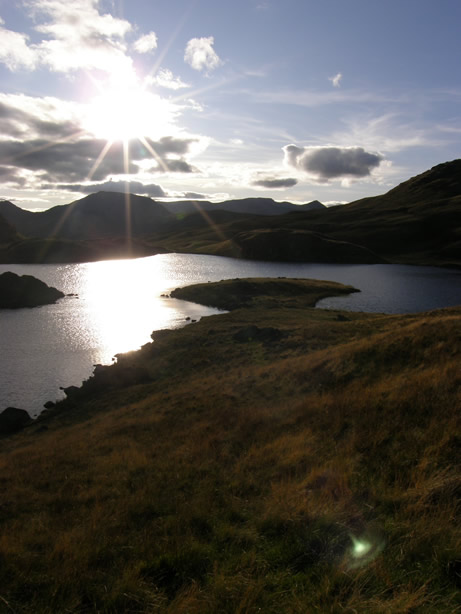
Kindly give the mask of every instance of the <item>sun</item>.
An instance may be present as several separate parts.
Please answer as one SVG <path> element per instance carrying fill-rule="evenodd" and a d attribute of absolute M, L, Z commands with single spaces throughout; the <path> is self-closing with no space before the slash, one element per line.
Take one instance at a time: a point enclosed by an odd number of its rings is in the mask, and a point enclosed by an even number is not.
<path fill-rule="evenodd" d="M 85 129 L 95 136 L 112 142 L 117 141 L 126 141 L 148 137 L 157 138 L 162 134 L 172 132 L 175 114 L 173 106 L 168 100 L 162 98 L 158 95 L 147 91 L 144 87 L 131 83 L 117 82 L 106 86 L 87 106 L 87 112 L 84 122 Z"/>

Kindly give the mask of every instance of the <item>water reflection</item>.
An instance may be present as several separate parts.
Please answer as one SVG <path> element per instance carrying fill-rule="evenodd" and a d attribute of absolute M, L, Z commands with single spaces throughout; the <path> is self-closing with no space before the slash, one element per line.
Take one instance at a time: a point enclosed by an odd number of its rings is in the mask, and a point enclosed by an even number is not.
<path fill-rule="evenodd" d="M 0 265 L 0 273 L 7 270 L 36 277 L 68 294 L 75 293 L 79 297 L 67 296 L 56 304 L 35 309 L 7 310 L 0 312 L 0 371 L 3 377 L 0 392 L 0 410 L 9 405 L 21 407 L 35 413 L 41 409 L 43 402 L 61 397 L 59 386 L 78 385 L 91 374 L 94 363 L 110 363 L 116 353 L 137 349 L 149 340 L 153 330 L 183 326 L 187 317 L 195 319 L 219 311 L 188 303 L 160 297 L 176 287 L 194 283 L 241 277 L 291 277 L 333 280 L 359 287 L 361 292 L 345 297 L 323 300 L 322 305 L 333 308 L 393 313 L 431 309 L 461 303 L 461 275 L 457 271 L 411 266 L 292 264 L 234 260 L 220 257 L 182 254 L 167 254 L 140 259 L 61 265 Z"/>
<path fill-rule="evenodd" d="M 97 362 L 108 363 L 116 353 L 126 352 L 138 348 L 149 340 L 153 330 L 180 326 L 185 322 L 185 312 L 192 311 L 195 318 L 207 314 L 214 313 L 218 310 L 195 306 L 190 307 L 185 302 L 164 298 L 167 292 L 166 288 L 175 283 L 181 284 L 181 279 L 176 279 L 168 269 L 171 264 L 167 259 L 154 259 L 108 261 L 94 263 L 82 266 L 80 284 L 80 299 L 83 303 L 80 324 L 92 340 L 93 347 L 98 348 Z"/>

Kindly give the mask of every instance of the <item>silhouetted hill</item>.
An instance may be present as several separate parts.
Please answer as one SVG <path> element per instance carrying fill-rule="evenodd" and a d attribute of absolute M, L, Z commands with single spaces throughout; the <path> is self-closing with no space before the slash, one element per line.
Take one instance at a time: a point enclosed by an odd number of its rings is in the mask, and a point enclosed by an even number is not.
<path fill-rule="evenodd" d="M 313 212 L 289 223 L 325 233 L 333 239 L 355 242 L 373 250 L 388 260 L 397 262 L 420 263 L 461 266 L 461 160 L 455 160 L 438 165 L 427 171 L 404 182 L 383 195 L 363 199 L 338 207 L 327 210 L 325 214 Z"/>
<path fill-rule="evenodd" d="M 173 214 L 167 211 L 161 204 L 147 197 L 110 192 L 98 192 L 67 205 L 58 206 L 42 212 L 33 212 L 23 210 L 10 203 L 0 203 L 0 213 L 24 235 L 29 237 L 44 238 L 56 237 L 61 239 L 82 240 L 121 237 L 131 234 L 137 237 L 155 232 L 161 224 L 173 218 Z"/>
<path fill-rule="evenodd" d="M 187 215 L 202 211 L 226 211 L 234 213 L 240 213 L 252 215 L 262 215 L 267 216 L 278 215 L 282 215 L 290 212 L 312 210 L 322 210 L 326 208 L 323 204 L 318 201 L 313 201 L 303 205 L 298 205 L 287 202 L 277 202 L 272 199 L 266 198 L 245 198 L 243 199 L 230 200 L 219 203 L 212 203 L 208 201 L 180 201 L 168 203 L 163 203 L 168 210 L 178 214 Z"/>
<path fill-rule="evenodd" d="M 289 203 L 277 203 L 271 199 L 253 198 L 229 201 L 216 205 L 206 201 L 184 201 L 166 204 L 143 197 L 111 192 L 99 192 L 67 205 L 36 213 L 23 210 L 8 202 L 0 202 L 0 214 L 25 237 L 35 237 L 34 242 L 27 240 L 13 242 L 0 250 L 0 262 L 65 262 L 145 255 L 168 251 L 210 254 L 247 258 L 311 262 L 393 262 L 461 267 L 461 160 L 455 160 L 437 166 L 397 186 L 384 195 L 362 199 L 345 205 L 327 208 L 317 201 L 300 206 Z M 3 225 L 3 231 L 8 240 L 10 231 Z M 276 216 L 284 208 L 291 211 Z"/>
<path fill-rule="evenodd" d="M 283 253 L 285 259 L 307 261 L 336 261 L 351 262 L 351 254 L 360 254 L 367 259 L 362 262 L 377 262 L 381 261 L 461 267 L 461 210 L 460 159 L 440 165 L 397 186 L 384 195 L 363 199 L 341 206 L 314 211 L 298 211 L 275 217 L 258 217 L 242 218 L 222 224 L 207 225 L 187 231 L 183 226 L 181 236 L 172 236 L 161 244 L 166 248 L 173 244 L 175 250 L 193 251 L 221 255 L 278 260 Z M 330 247 L 340 249 L 335 255 L 326 256 L 323 247 L 328 240 Z M 305 246 L 301 246 L 300 233 L 304 233 Z M 314 244 L 322 248 L 318 251 L 314 249 Z M 295 240 L 298 246 L 290 245 Z"/>

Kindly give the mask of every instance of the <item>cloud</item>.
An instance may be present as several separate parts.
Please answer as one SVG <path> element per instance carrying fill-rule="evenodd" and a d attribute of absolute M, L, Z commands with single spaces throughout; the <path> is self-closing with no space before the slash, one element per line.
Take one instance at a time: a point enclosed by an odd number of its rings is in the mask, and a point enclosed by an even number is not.
<path fill-rule="evenodd" d="M 292 144 L 284 147 L 285 163 L 297 169 L 313 175 L 322 180 L 349 177 L 359 178 L 369 176 L 372 170 L 380 165 L 383 158 L 378 154 L 365 151 L 362 147 L 311 147 L 301 148 Z"/>
<path fill-rule="evenodd" d="M 165 166 L 167 171 L 171 172 L 184 173 L 194 173 L 198 172 L 198 168 L 194 167 L 184 160 L 178 159 L 169 159 L 167 158 L 163 160 Z"/>
<path fill-rule="evenodd" d="M 128 192 L 133 194 L 144 195 L 161 198 L 167 197 L 167 194 L 159 184 L 143 184 L 142 182 L 134 181 L 116 181 L 110 180 L 102 183 L 86 184 L 60 184 L 56 186 L 44 186 L 45 188 L 57 188 L 63 190 L 87 194 L 94 193 L 98 191 L 121 192 Z"/>
<path fill-rule="evenodd" d="M 182 81 L 179 77 L 175 77 L 171 71 L 167 69 L 161 69 L 154 78 L 148 79 L 149 83 L 165 88 L 175 90 L 191 87 Z"/>
<path fill-rule="evenodd" d="M 5 184 L 13 184 L 17 186 L 22 187 L 26 184 L 26 179 L 19 175 L 18 169 L 6 166 L 0 166 L 0 183 Z"/>
<path fill-rule="evenodd" d="M 327 78 L 332 82 L 332 83 L 335 88 L 339 88 L 340 87 L 340 83 L 342 79 L 343 76 L 342 73 L 337 73 L 335 76 Z"/>
<path fill-rule="evenodd" d="M 135 51 L 141 54 L 147 53 L 156 49 L 157 47 L 157 34 L 153 31 L 149 33 L 140 37 L 133 45 Z"/>
<path fill-rule="evenodd" d="M 272 189 L 289 188 L 294 186 L 298 183 L 298 179 L 292 178 L 271 179 L 270 178 L 258 180 L 253 181 L 251 185 L 259 187 L 267 188 Z"/>
<path fill-rule="evenodd" d="M 97 69 L 112 73 L 117 69 L 118 73 L 132 71 L 132 61 L 126 54 L 124 38 L 133 28 L 128 21 L 116 18 L 109 14 L 100 14 L 98 8 L 99 0 L 43 0 L 28 0 L 27 4 L 36 20 L 44 17 L 47 21 L 36 26 L 36 30 L 49 38 L 32 47 L 39 56 L 40 62 L 56 72 L 66 72 L 81 69 Z"/>
<path fill-rule="evenodd" d="M 204 70 L 211 71 L 217 68 L 222 63 L 219 57 L 213 49 L 214 37 L 192 38 L 187 44 L 185 52 L 184 59 L 192 68 L 198 71 Z"/>
<path fill-rule="evenodd" d="M 1 41 L 0 50 L 0 62 L 5 64 L 11 71 L 17 70 L 19 68 L 25 68 L 31 70 L 36 66 L 38 59 L 38 55 L 33 49 L 28 46 L 28 37 L 27 35 L 12 31 L 2 27 L 5 22 L 0 16 L 0 37 Z"/>
<path fill-rule="evenodd" d="M 137 139 L 129 142 L 130 166 L 125 168 L 123 143 L 113 142 L 96 169 L 95 164 L 106 146 L 107 141 L 84 132 L 78 124 L 78 119 L 83 116 L 83 107 L 76 103 L 65 103 L 54 98 L 36 98 L 19 95 L 0 94 L 0 164 L 11 169 L 9 174 L 13 177 L 13 170 L 28 171 L 29 180 L 35 178 L 42 182 L 69 182 L 81 183 L 89 178 L 102 181 L 110 176 L 129 173 L 136 174 L 150 165 L 152 172 L 193 173 L 198 171 L 183 158 L 197 148 L 200 139 L 188 137 L 165 136 L 157 140 L 145 138 L 146 146 Z"/>
<path fill-rule="evenodd" d="M 183 198 L 187 199 L 196 200 L 202 200 L 207 198 L 208 197 L 204 194 L 193 192 L 186 192 L 183 194 Z"/>
<path fill-rule="evenodd" d="M 46 139 L 38 138 L 29 141 L 7 140 L 0 140 L 0 164 L 18 169 L 33 171 L 42 182 L 83 182 L 90 177 L 96 181 L 105 179 L 109 176 L 116 175 L 136 174 L 140 172 L 139 162 L 143 160 L 153 160 L 151 152 L 140 145 L 138 141 L 133 141 L 130 146 L 131 158 L 128 164 L 124 161 L 124 150 L 122 142 L 114 142 L 98 165 L 94 165 L 106 145 L 106 140 L 86 137 L 53 143 Z M 191 139 L 182 140 L 171 137 L 166 137 L 157 142 L 150 140 L 150 147 L 159 155 L 155 165 L 149 172 L 195 173 L 197 169 L 181 158 L 170 158 L 169 155 L 182 151 L 187 151 Z"/>
<path fill-rule="evenodd" d="M 198 141 L 193 138 L 180 138 L 169 136 L 164 136 L 157 141 L 147 138 L 146 140 L 151 147 L 156 151 L 156 153 L 162 156 L 169 154 L 186 155 L 190 150 L 192 145 Z M 141 148 L 141 151 L 145 151 L 141 143 L 137 146 L 135 143 L 135 147 Z"/>

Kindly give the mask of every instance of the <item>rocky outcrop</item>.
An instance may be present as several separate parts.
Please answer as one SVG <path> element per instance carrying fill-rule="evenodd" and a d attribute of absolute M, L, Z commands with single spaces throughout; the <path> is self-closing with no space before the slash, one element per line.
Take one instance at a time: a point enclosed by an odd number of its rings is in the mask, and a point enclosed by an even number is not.
<path fill-rule="evenodd" d="M 6 435 L 14 433 L 18 431 L 31 422 L 31 419 L 27 411 L 17 408 L 9 407 L 0 413 L 0 435 Z"/>
<path fill-rule="evenodd" d="M 42 305 L 55 303 L 58 299 L 64 297 L 64 293 L 48 285 L 32 276 L 26 275 L 20 276 L 11 272 L 6 272 L 0 275 L 0 308 L 9 309 L 28 307 L 33 307 Z"/>

